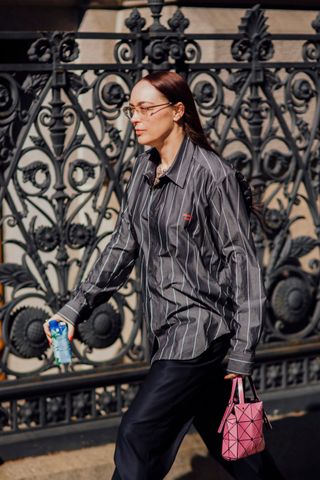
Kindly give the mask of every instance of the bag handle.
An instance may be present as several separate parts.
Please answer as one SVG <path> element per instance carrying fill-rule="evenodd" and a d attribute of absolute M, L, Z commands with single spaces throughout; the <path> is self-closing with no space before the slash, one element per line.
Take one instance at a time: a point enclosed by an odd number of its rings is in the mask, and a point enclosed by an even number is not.
<path fill-rule="evenodd" d="M 236 377 L 232 379 L 232 386 L 229 400 L 228 404 L 230 405 L 230 404 L 234 403 L 234 398 L 236 390 L 237 384 L 237 377 Z"/>
<path fill-rule="evenodd" d="M 229 415 L 232 411 L 235 403 L 235 397 L 237 386 L 238 388 L 238 397 L 241 403 L 244 403 L 244 397 L 243 384 L 242 377 L 236 377 L 232 379 L 232 386 L 230 396 L 227 407 L 222 418 L 220 425 L 218 429 L 218 433 L 221 433 L 226 420 Z"/>
<path fill-rule="evenodd" d="M 229 400 L 228 405 L 235 403 L 234 400 L 235 394 L 237 388 L 239 402 L 241 403 L 245 403 L 244 386 L 244 382 L 242 376 L 238 376 L 232 379 L 232 385 L 231 392 Z M 260 401 L 260 399 L 258 395 L 253 381 L 251 376 L 247 376 L 245 377 L 249 379 L 249 381 L 255 400 Z"/>
<path fill-rule="evenodd" d="M 261 401 L 258 395 L 253 381 L 251 376 L 248 377 L 251 388 L 254 395 L 254 399 L 258 401 Z M 264 422 L 266 425 L 271 431 L 272 427 L 272 426 L 270 422 L 264 409 L 263 407 L 263 418 Z"/>
<path fill-rule="evenodd" d="M 228 405 L 235 403 L 235 398 L 236 388 L 238 392 L 238 397 L 240 402 L 243 403 L 245 402 L 244 397 L 243 381 L 241 376 L 232 378 L 232 386 L 229 400 Z"/>
<path fill-rule="evenodd" d="M 225 411 L 221 421 L 218 429 L 218 433 L 221 433 L 224 425 L 227 418 L 231 412 L 233 408 L 234 404 L 234 398 L 236 390 L 237 384 L 237 377 L 236 377 L 232 379 L 232 384 L 230 396 L 227 407 Z"/>
<path fill-rule="evenodd" d="M 260 399 L 257 393 L 256 388 L 253 381 L 251 376 L 248 376 L 249 383 L 252 391 L 254 395 L 255 400 L 260 401 Z"/>
<path fill-rule="evenodd" d="M 235 403 L 235 393 L 238 386 L 238 396 L 240 403 L 245 403 L 244 391 L 243 382 L 243 378 L 240 376 L 232 379 L 232 385 L 231 392 L 229 400 L 228 405 L 222 418 L 220 425 L 218 429 L 218 433 L 221 433 L 224 426 L 226 420 L 230 413 L 231 413 Z M 250 385 L 256 401 L 261 401 L 258 395 L 253 381 L 251 376 L 246 376 L 249 380 Z M 269 429 L 272 429 L 272 426 L 268 418 L 264 409 L 263 410 L 263 418 L 264 422 Z"/>
<path fill-rule="evenodd" d="M 240 404 L 241 403 L 245 403 L 244 390 L 243 384 L 243 380 L 242 377 L 236 377 L 235 380 L 237 380 L 238 392 L 238 396 Z"/>

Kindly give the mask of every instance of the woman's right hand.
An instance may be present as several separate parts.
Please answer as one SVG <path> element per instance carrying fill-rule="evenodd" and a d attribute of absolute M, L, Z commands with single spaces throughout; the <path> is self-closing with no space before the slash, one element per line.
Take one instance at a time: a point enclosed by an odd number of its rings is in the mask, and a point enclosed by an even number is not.
<path fill-rule="evenodd" d="M 51 334 L 48 321 L 49 322 L 51 320 L 55 320 L 59 322 L 61 321 L 65 322 L 68 326 L 68 338 L 71 343 L 72 340 L 74 335 L 75 327 L 68 322 L 66 322 L 63 318 L 58 315 L 55 315 L 45 321 L 43 325 L 44 331 L 46 335 L 46 336 L 50 346 L 52 342 Z"/>

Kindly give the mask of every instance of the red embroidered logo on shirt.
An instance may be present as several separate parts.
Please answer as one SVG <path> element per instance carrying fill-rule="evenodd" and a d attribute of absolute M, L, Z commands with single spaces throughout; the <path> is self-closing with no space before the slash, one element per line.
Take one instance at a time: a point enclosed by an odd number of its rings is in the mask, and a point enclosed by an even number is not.
<path fill-rule="evenodd" d="M 189 221 L 192 219 L 192 215 L 187 213 L 183 213 L 183 215 L 182 215 L 184 220 Z"/>

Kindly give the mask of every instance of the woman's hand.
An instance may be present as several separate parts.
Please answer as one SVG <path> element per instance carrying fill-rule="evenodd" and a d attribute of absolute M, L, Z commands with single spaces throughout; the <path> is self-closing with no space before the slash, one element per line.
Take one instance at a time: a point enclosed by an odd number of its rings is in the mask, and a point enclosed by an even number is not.
<path fill-rule="evenodd" d="M 242 377 L 244 376 L 240 374 L 230 373 L 224 376 L 225 381 L 226 380 L 230 380 L 229 379 L 231 380 L 237 377 Z"/>
<path fill-rule="evenodd" d="M 44 331 L 46 335 L 49 345 L 52 343 L 51 334 L 48 321 L 49 322 L 51 320 L 55 320 L 59 322 L 61 321 L 65 322 L 65 320 L 61 317 L 58 315 L 54 315 L 54 316 L 45 321 L 43 325 Z M 68 322 L 65 323 L 68 325 L 68 338 L 70 342 L 72 341 L 74 334 L 75 329 L 73 325 L 72 325 Z"/>

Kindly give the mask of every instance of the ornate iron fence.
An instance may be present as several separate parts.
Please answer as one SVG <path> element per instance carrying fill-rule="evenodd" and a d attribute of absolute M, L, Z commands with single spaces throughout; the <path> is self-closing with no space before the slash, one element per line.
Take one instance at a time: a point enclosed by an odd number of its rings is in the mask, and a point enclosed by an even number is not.
<path fill-rule="evenodd" d="M 206 130 L 214 147 L 249 179 L 258 199 L 264 200 L 263 225 L 252 219 L 252 225 L 269 300 L 266 323 L 258 353 L 255 380 L 261 393 L 281 409 L 293 408 L 295 399 L 303 398 L 306 406 L 320 390 L 320 265 L 319 252 L 320 134 L 319 127 L 320 105 L 320 13 L 313 22 L 314 34 L 294 35 L 269 33 L 264 11 L 258 6 L 246 11 L 236 34 L 187 34 L 188 20 L 178 8 L 165 27 L 161 22 L 162 0 L 149 1 L 153 21 L 149 28 L 136 8 L 125 22 L 129 34 L 60 33 L 0 33 L 0 40 L 24 40 L 26 63 L 0 64 L 0 169 L 4 262 L 0 267 L 0 282 L 5 285 L 6 297 L 1 311 L 2 333 L 4 344 L 0 367 L 7 377 L 0 392 L 0 445 L 29 439 L 28 434 L 62 427 L 70 433 L 75 425 L 120 416 L 147 370 L 148 351 L 140 303 L 139 263 L 125 286 L 106 304 L 99 307 L 79 327 L 73 347 L 74 360 L 73 371 L 54 376 L 56 370 L 43 333 L 42 322 L 68 300 L 71 291 L 84 276 L 112 233 L 124 187 L 138 149 L 130 123 L 120 113 L 133 85 L 144 73 L 159 69 L 174 69 L 186 77 L 191 87 Z M 113 64 L 79 63 L 79 43 L 92 39 L 115 43 Z M 273 61 L 275 41 L 301 42 L 301 61 Z M 201 57 L 206 45 L 229 40 L 231 56 L 230 62 L 203 62 Z M 281 403 L 289 391 L 292 401 Z M 295 227 L 301 223 L 302 233 Z M 311 233 L 305 235 L 306 224 Z"/>

